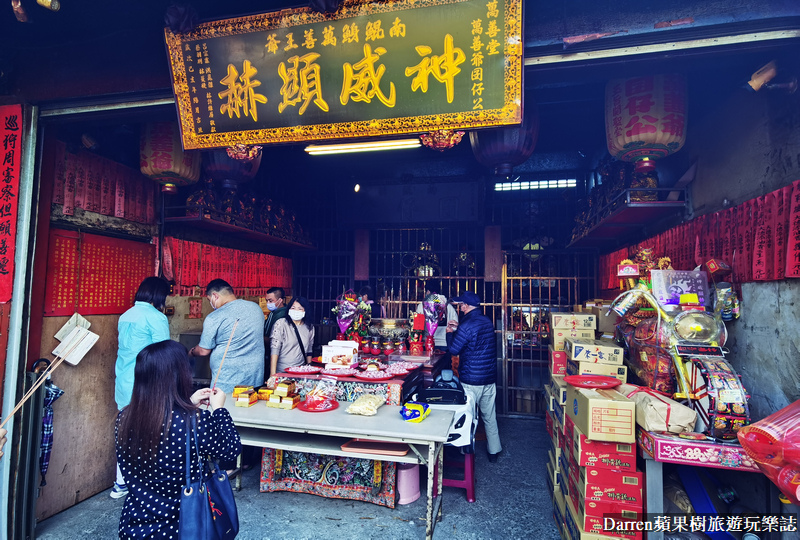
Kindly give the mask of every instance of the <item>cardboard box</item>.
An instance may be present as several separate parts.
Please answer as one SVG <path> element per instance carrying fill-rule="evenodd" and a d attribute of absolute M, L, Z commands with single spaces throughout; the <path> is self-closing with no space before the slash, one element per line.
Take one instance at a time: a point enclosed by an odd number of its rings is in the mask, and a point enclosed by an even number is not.
<path fill-rule="evenodd" d="M 551 330 L 563 329 L 568 330 L 596 330 L 596 315 L 589 313 L 550 313 Z"/>
<path fill-rule="evenodd" d="M 561 454 L 564 449 L 559 443 L 559 439 L 553 438 L 551 441 L 550 451 L 552 452 L 557 462 L 561 455 Z"/>
<path fill-rule="evenodd" d="M 607 306 L 595 306 L 591 308 L 591 312 L 597 317 L 597 326 L 596 330 L 599 332 L 613 334 L 619 319 L 618 315 Z"/>
<path fill-rule="evenodd" d="M 566 504 L 566 500 L 565 496 L 560 488 L 556 488 L 553 493 L 553 497 L 554 519 L 561 535 L 564 536 L 564 535 Z"/>
<path fill-rule="evenodd" d="M 642 490 L 644 487 L 644 474 L 640 471 L 623 471 L 600 468 L 592 468 L 580 467 L 577 471 L 577 485 L 585 490 L 588 485 L 616 486 L 622 489 L 629 488 Z"/>
<path fill-rule="evenodd" d="M 644 517 L 642 505 L 638 504 L 609 500 L 594 501 L 585 499 L 574 484 L 570 488 L 571 498 L 576 510 L 586 518 L 590 517 L 599 518 L 602 527 L 602 520 L 605 515 L 611 515 L 618 514 L 623 519 L 633 521 L 642 521 Z"/>
<path fill-rule="evenodd" d="M 565 521 L 566 528 L 572 540 L 614 540 L 617 538 L 623 538 L 631 540 L 642 540 L 643 536 L 641 531 L 629 531 L 603 530 L 603 518 L 598 518 L 589 516 L 588 518 L 579 513 L 571 499 L 567 497 L 565 502 L 566 504 Z M 619 520 L 615 517 L 615 523 L 625 520 Z M 635 525 L 635 522 L 626 522 L 631 524 Z"/>
<path fill-rule="evenodd" d="M 563 376 L 556 375 L 551 378 L 551 384 L 550 386 L 556 403 L 563 406 L 566 402 L 566 393 L 568 385 L 564 380 Z"/>
<path fill-rule="evenodd" d="M 549 409 L 545 416 L 545 424 L 546 430 L 548 434 L 552 439 L 553 436 L 553 419 L 551 414 L 553 410 Z M 548 402 L 551 401 L 546 393 L 545 395 L 546 399 L 548 399 Z"/>
<path fill-rule="evenodd" d="M 618 483 L 611 485 L 606 485 L 598 483 L 590 479 L 586 479 L 585 471 L 581 471 L 577 478 L 573 475 L 567 480 L 573 484 L 573 489 L 577 492 L 579 497 L 589 501 L 593 501 L 597 502 L 602 501 L 616 502 L 628 504 L 643 508 L 644 502 L 644 495 L 642 486 L 630 485 Z"/>
<path fill-rule="evenodd" d="M 561 481 L 562 477 L 558 469 L 555 469 L 551 461 L 546 464 L 547 470 L 548 475 L 547 476 L 548 482 L 552 483 L 553 486 L 560 486 Z"/>
<path fill-rule="evenodd" d="M 616 365 L 588 362 L 576 362 L 568 359 L 567 366 L 567 375 L 600 375 L 613 377 L 619 380 L 623 383 L 627 383 L 627 366 Z"/>
<path fill-rule="evenodd" d="M 624 353 L 622 348 L 612 341 L 591 339 L 573 338 L 566 338 L 565 344 L 568 360 L 572 360 L 577 362 L 610 364 L 622 366 Z"/>
<path fill-rule="evenodd" d="M 553 345 L 548 346 L 549 354 L 549 365 L 550 375 L 566 375 L 566 370 L 567 354 L 564 350 L 559 351 L 554 349 Z"/>
<path fill-rule="evenodd" d="M 630 471 L 636 471 L 636 444 L 590 440 L 578 427 L 573 426 L 570 451 L 577 465 L 584 467 L 597 467 Z"/>
<path fill-rule="evenodd" d="M 554 403 L 554 418 L 558 425 L 558 427 L 563 434 L 564 419 L 565 415 L 565 408 L 556 401 Z"/>
<path fill-rule="evenodd" d="M 345 367 L 350 366 L 358 361 L 358 343 L 354 341 L 334 341 L 329 341 L 328 345 L 323 345 L 322 350 L 321 362 L 336 364 Z"/>
<path fill-rule="evenodd" d="M 586 330 L 582 329 L 575 330 L 569 329 L 557 329 L 551 331 L 552 341 L 551 347 L 556 351 L 565 351 L 565 342 L 567 338 L 590 339 L 595 339 L 595 330 L 591 329 Z"/>
<path fill-rule="evenodd" d="M 567 390 L 567 403 L 565 407 L 567 413 L 573 421 L 575 426 L 590 439 L 600 441 L 621 442 L 635 444 L 635 402 L 614 390 L 610 390 L 579 388 L 569 386 Z"/>

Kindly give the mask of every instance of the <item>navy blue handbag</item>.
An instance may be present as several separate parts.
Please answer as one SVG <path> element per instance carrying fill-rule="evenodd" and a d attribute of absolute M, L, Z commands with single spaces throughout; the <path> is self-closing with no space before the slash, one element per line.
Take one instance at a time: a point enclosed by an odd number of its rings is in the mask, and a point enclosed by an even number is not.
<path fill-rule="evenodd" d="M 238 533 L 239 528 L 238 513 L 232 489 L 226 472 L 221 470 L 214 460 L 204 460 L 199 453 L 195 431 L 195 416 L 192 415 L 187 429 L 186 450 L 186 471 L 185 484 L 181 492 L 179 526 L 179 538 L 186 540 L 225 540 L 234 539 Z M 200 462 L 200 479 L 193 481 L 191 477 L 191 448 L 193 441 L 195 449 L 195 455 Z"/>

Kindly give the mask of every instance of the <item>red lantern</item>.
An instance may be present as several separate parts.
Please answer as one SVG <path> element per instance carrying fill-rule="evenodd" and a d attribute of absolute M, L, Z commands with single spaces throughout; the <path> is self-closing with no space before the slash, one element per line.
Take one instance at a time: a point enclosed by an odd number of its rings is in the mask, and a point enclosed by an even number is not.
<path fill-rule="evenodd" d="M 493 170 L 494 174 L 498 176 L 507 176 L 511 174 L 514 167 L 523 163 L 532 155 L 538 139 L 539 120 L 538 111 L 535 103 L 529 101 L 524 108 L 523 119 L 521 125 L 508 126 L 474 131 L 470 132 L 470 140 L 474 155 L 479 163 Z"/>
<path fill-rule="evenodd" d="M 212 150 L 205 153 L 203 164 L 205 175 L 215 180 L 219 180 L 224 189 L 236 190 L 240 184 L 250 181 L 257 174 L 260 164 L 262 155 L 260 146 L 235 145 L 234 147 Z"/>
<path fill-rule="evenodd" d="M 172 193 L 177 192 L 177 186 L 183 186 L 193 184 L 198 181 L 200 172 L 201 154 L 197 152 L 187 152 L 183 151 L 178 124 L 170 122 L 160 122 L 145 125 L 142 130 L 140 140 L 140 169 L 142 174 L 162 184 L 162 191 Z"/>
<path fill-rule="evenodd" d="M 611 155 L 620 161 L 635 162 L 635 173 L 645 173 L 655 168 L 655 160 L 671 155 L 684 147 L 687 113 L 685 76 L 678 74 L 665 74 L 615 80 L 609 82 L 606 88 L 605 109 L 607 145 Z"/>

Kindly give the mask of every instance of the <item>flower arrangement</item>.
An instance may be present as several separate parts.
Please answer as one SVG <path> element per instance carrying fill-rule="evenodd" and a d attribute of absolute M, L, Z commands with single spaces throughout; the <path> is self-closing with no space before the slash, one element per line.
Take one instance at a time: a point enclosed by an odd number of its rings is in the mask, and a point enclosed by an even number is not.
<path fill-rule="evenodd" d="M 344 334 L 346 339 L 360 342 L 362 337 L 367 336 L 369 327 L 371 320 L 371 306 L 359 300 L 355 292 L 349 289 L 337 298 L 337 304 L 332 310 L 336 317 L 340 332 Z"/>

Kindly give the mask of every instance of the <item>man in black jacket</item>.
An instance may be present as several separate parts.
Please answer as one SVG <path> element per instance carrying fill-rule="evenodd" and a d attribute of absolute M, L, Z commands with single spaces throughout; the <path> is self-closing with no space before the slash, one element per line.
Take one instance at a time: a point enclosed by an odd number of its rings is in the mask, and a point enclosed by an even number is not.
<path fill-rule="evenodd" d="M 480 298 L 474 293 L 467 291 L 463 295 L 453 298 L 452 302 L 458 304 L 461 317 L 449 351 L 454 356 L 459 355 L 458 371 L 460 380 L 473 405 L 478 407 L 485 426 L 489 462 L 496 462 L 497 456 L 502 451 L 496 419 L 495 403 L 496 397 L 497 359 L 494 327 L 491 321 L 479 310 Z"/>

